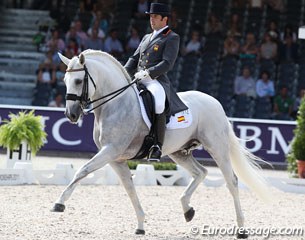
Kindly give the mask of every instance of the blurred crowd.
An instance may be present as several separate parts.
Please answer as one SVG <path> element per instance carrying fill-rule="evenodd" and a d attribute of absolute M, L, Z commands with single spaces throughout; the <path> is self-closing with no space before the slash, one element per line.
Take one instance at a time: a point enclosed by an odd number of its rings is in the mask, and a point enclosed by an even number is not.
<path fill-rule="evenodd" d="M 133 22 L 126 36 L 122 37 L 118 29 L 111 27 L 115 10 L 115 1 L 99 0 L 81 0 L 76 14 L 71 21 L 67 31 L 63 31 L 60 25 L 52 29 L 44 41 L 39 43 L 39 50 L 45 52 L 45 58 L 37 70 L 37 88 L 37 92 L 46 89 L 53 93 L 49 96 L 50 106 L 63 106 L 64 99 L 59 94 L 65 92 L 63 82 L 66 66 L 60 62 L 57 51 L 69 58 L 77 55 L 82 51 L 89 48 L 108 52 L 124 64 L 127 59 L 137 48 L 143 35 L 150 31 L 148 18 L 145 12 L 149 9 L 150 1 L 144 0 L 135 0 L 132 14 Z M 268 21 L 261 39 L 253 32 L 243 29 L 242 16 L 237 12 L 232 12 L 229 22 L 224 22 L 214 13 L 210 11 L 207 21 L 203 23 L 194 23 L 189 34 L 189 38 L 185 41 L 181 41 L 181 56 L 193 55 L 201 57 L 207 49 L 206 43 L 208 39 L 222 39 L 223 46 L 221 58 L 251 59 L 259 63 L 263 61 L 271 61 L 276 64 L 290 62 L 298 63 L 299 59 L 297 36 L 297 27 L 287 23 L 284 27 L 280 28 L 275 20 Z M 276 119 L 293 119 L 299 103 L 299 98 L 304 95 L 304 89 L 301 89 L 298 98 L 294 99 L 289 95 L 289 90 L 287 86 L 281 86 L 277 90 L 270 72 L 262 71 L 255 80 L 251 75 L 251 68 L 246 67 L 241 70 L 241 75 L 236 77 L 234 85 L 234 96 L 243 94 L 255 98 L 268 97 L 272 102 L 272 110 Z M 270 0 L 249 0 L 250 8 L 260 9 L 266 5 L 276 11 L 285 12 L 285 3 L 281 0 L 276 1 Z M 174 6 L 169 24 L 172 29 L 182 36 L 183 30 L 183 22 L 178 10 Z M 243 8 L 246 1 L 232 0 L 233 9 Z M 35 104 L 41 104 L 41 98 Z M 45 86 L 40 88 L 41 84 Z"/>

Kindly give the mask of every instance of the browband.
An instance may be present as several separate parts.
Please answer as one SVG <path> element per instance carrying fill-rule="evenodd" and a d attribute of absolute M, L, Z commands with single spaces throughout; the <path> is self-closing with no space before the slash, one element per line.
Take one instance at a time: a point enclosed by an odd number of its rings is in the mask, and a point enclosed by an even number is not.
<path fill-rule="evenodd" d="M 67 69 L 66 72 L 74 72 L 81 71 L 85 71 L 85 68 L 80 68 L 78 69 Z"/>

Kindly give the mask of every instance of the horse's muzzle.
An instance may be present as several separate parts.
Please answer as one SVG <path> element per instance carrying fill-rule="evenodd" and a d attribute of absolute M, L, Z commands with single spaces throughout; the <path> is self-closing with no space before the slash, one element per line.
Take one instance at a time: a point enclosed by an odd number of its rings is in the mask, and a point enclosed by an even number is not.
<path fill-rule="evenodd" d="M 65 113 L 64 113 L 69 120 L 73 123 L 76 123 L 80 117 L 82 113 L 82 110 L 79 104 L 74 104 L 76 103 L 72 104 L 71 105 L 67 104 Z"/>

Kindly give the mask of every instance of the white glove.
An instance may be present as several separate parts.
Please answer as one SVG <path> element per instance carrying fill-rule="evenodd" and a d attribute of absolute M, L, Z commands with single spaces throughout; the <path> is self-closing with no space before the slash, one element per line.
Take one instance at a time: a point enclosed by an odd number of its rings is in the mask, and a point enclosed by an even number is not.
<path fill-rule="evenodd" d="M 143 80 L 150 80 L 151 78 L 149 75 L 149 74 L 147 70 L 141 70 L 138 72 L 134 74 L 136 75 L 134 75 L 136 79 Z"/>

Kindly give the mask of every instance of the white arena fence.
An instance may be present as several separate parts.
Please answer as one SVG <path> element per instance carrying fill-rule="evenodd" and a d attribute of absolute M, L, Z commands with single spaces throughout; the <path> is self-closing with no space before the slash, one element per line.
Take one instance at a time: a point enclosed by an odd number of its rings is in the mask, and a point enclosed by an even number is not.
<path fill-rule="evenodd" d="M 52 185 L 66 185 L 71 181 L 76 170 L 72 164 L 67 163 L 63 164 L 61 163 L 56 165 L 55 169 L 45 170 L 34 170 L 31 162 L 16 162 L 13 168 L 9 169 L 0 169 L 0 185 L 14 185 L 29 184 Z M 136 186 L 153 186 L 157 185 L 166 186 L 185 186 L 191 181 L 191 176 L 182 168 L 178 165 L 176 170 L 155 170 L 152 164 L 138 164 L 136 170 L 131 170 L 133 177 L 133 181 Z M 85 178 L 81 180 L 80 184 L 85 185 L 116 185 L 120 184 L 118 177 L 109 165 L 106 166 L 90 174 Z M 305 193 L 305 180 L 301 179 L 285 178 L 267 177 L 268 182 L 274 187 L 284 192 Z M 204 185 L 208 187 L 219 187 L 224 186 L 225 182 L 218 168 L 210 168 L 209 173 L 203 182 Z M 241 188 L 246 188 L 240 181 L 238 186 Z"/>

